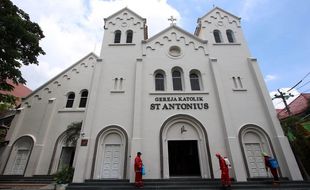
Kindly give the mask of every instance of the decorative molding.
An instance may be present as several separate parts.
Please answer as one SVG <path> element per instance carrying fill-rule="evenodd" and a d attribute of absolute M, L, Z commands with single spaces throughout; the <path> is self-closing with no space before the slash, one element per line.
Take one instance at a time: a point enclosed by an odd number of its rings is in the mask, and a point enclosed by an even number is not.
<path fill-rule="evenodd" d="M 237 46 L 242 44 L 240 43 L 213 43 L 213 45 L 218 46 L 225 45 L 223 46 L 227 45 L 225 46 L 229 45 L 232 45 Z"/>
<path fill-rule="evenodd" d="M 50 98 L 48 101 L 48 103 L 52 103 L 57 99 L 53 97 L 54 98 Z"/>
<path fill-rule="evenodd" d="M 251 57 L 250 58 L 249 56 L 248 61 L 253 62 L 257 62 L 257 58 Z"/>
<path fill-rule="evenodd" d="M 157 92 L 153 91 L 155 92 L 150 92 L 149 95 L 209 95 L 209 92 L 204 91 L 190 92 Z"/>
<path fill-rule="evenodd" d="M 125 93 L 125 91 L 123 90 L 112 90 L 109 92 L 114 93 Z"/>
<path fill-rule="evenodd" d="M 231 90 L 236 91 L 247 91 L 247 89 L 234 89 L 234 88 Z"/>
<path fill-rule="evenodd" d="M 130 14 L 126 11 L 121 14 L 120 14 L 107 22 L 104 27 L 106 29 L 108 29 L 109 25 L 116 26 L 119 22 L 120 26 L 124 26 L 124 23 L 126 23 L 128 28 L 130 26 L 129 24 L 133 25 L 134 26 L 139 26 L 140 29 L 142 29 L 144 28 L 144 24 L 143 21 L 145 22 L 144 20 L 140 20 L 134 16 Z"/>
<path fill-rule="evenodd" d="M 64 108 L 60 110 L 58 110 L 59 113 L 66 112 L 85 112 L 85 108 Z"/>
<path fill-rule="evenodd" d="M 146 43 L 146 44 L 144 48 L 145 50 L 143 53 L 144 57 L 146 54 L 147 50 L 149 50 L 153 51 L 158 49 L 161 48 L 166 45 L 170 47 L 173 46 L 177 46 L 175 42 L 183 44 L 186 46 L 191 47 L 195 50 L 197 51 L 202 50 L 206 56 L 207 54 L 208 56 L 207 48 L 206 50 L 206 45 L 187 36 L 183 33 L 176 30 L 171 30 L 156 39 L 152 42 L 143 42 Z"/>
<path fill-rule="evenodd" d="M 43 90 L 50 94 L 52 91 L 48 88 L 46 88 Z"/>
<path fill-rule="evenodd" d="M 137 44 L 133 43 L 112 43 L 114 44 L 109 44 L 109 46 L 134 46 Z"/>
<path fill-rule="evenodd" d="M 33 97 L 36 98 L 39 100 L 43 99 L 40 97 L 41 96 L 37 94 Z"/>
<path fill-rule="evenodd" d="M 234 18 L 233 17 L 226 14 L 221 11 L 218 10 L 216 11 L 209 15 L 210 16 L 206 18 L 206 20 L 202 21 L 210 24 L 212 23 L 217 24 L 217 26 L 223 26 L 223 22 L 222 25 L 218 25 L 219 22 L 222 22 L 225 18 L 228 24 L 235 24 L 235 26 L 239 28 L 241 27 L 240 22 L 240 21 Z"/>

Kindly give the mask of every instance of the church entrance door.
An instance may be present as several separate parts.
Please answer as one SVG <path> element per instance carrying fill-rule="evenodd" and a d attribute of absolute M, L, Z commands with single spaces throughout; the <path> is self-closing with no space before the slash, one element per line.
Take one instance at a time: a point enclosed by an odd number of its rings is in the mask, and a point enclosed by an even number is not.
<path fill-rule="evenodd" d="M 101 178 L 121 178 L 120 169 L 120 151 L 121 147 L 120 144 L 106 144 L 105 147 L 104 154 L 104 158 L 101 171 Z"/>
<path fill-rule="evenodd" d="M 261 145 L 258 143 L 246 143 L 245 146 L 248 163 L 251 177 L 266 177 L 267 175 L 264 160 L 262 155 L 261 155 L 263 151 L 261 148 Z"/>
<path fill-rule="evenodd" d="M 186 176 L 201 176 L 198 149 L 197 140 L 169 140 L 168 143 L 169 168 L 169 172 L 171 177 Z"/>

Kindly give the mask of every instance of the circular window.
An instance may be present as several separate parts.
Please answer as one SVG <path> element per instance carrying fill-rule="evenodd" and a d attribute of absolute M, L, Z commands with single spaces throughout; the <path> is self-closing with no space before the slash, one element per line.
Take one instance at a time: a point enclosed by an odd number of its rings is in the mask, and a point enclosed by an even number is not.
<path fill-rule="evenodd" d="M 169 54 L 174 57 L 177 57 L 181 55 L 181 48 L 177 46 L 171 46 L 169 49 Z"/>

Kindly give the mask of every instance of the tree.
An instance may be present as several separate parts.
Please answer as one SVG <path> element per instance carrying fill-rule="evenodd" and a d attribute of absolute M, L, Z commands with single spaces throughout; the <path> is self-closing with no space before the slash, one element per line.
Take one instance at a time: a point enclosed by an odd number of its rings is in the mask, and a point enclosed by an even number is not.
<path fill-rule="evenodd" d="M 70 145 L 70 144 L 75 146 L 80 135 L 80 133 L 82 125 L 82 121 L 78 122 L 73 122 L 69 125 L 67 126 L 67 130 L 65 131 L 66 135 L 66 139 L 65 143 L 66 145 Z"/>
<path fill-rule="evenodd" d="M 18 83 L 25 84 L 26 80 L 22 76 L 20 69 L 22 65 L 38 64 L 37 58 L 40 54 L 44 55 L 45 53 L 41 47 L 39 46 L 39 42 L 44 36 L 42 31 L 38 24 L 31 21 L 29 15 L 15 5 L 9 0 L 1 0 L 0 3 L 0 90 L 7 91 L 12 91 L 15 87 L 7 82 L 10 80 L 17 85 Z M 0 102 L 11 101 L 11 98 L 8 98 L 7 95 L 2 94 L 0 97 Z"/>

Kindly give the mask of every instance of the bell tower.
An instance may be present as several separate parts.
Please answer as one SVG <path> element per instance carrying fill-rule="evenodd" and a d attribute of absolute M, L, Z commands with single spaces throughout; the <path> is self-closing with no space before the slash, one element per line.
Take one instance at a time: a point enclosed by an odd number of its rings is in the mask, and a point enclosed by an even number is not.
<path fill-rule="evenodd" d="M 195 35 L 204 40 L 207 40 L 210 47 L 211 54 L 213 50 L 221 49 L 220 52 L 224 49 L 235 47 L 240 50 L 240 47 L 243 51 L 242 52 L 238 51 L 243 54 L 246 53 L 250 54 L 245 40 L 240 23 L 241 18 L 227 12 L 219 7 L 216 7 L 202 17 L 197 20 L 197 26 L 195 31 Z"/>
<path fill-rule="evenodd" d="M 104 27 L 104 36 L 102 44 L 101 57 L 102 57 L 104 51 L 106 54 L 106 49 L 112 49 L 109 47 L 118 46 L 116 47 L 124 46 L 128 47 L 129 46 L 136 46 L 134 47 L 140 46 L 142 40 L 145 40 L 147 37 L 147 31 L 146 20 L 135 13 L 126 7 L 107 18 L 104 19 L 105 22 Z"/>

